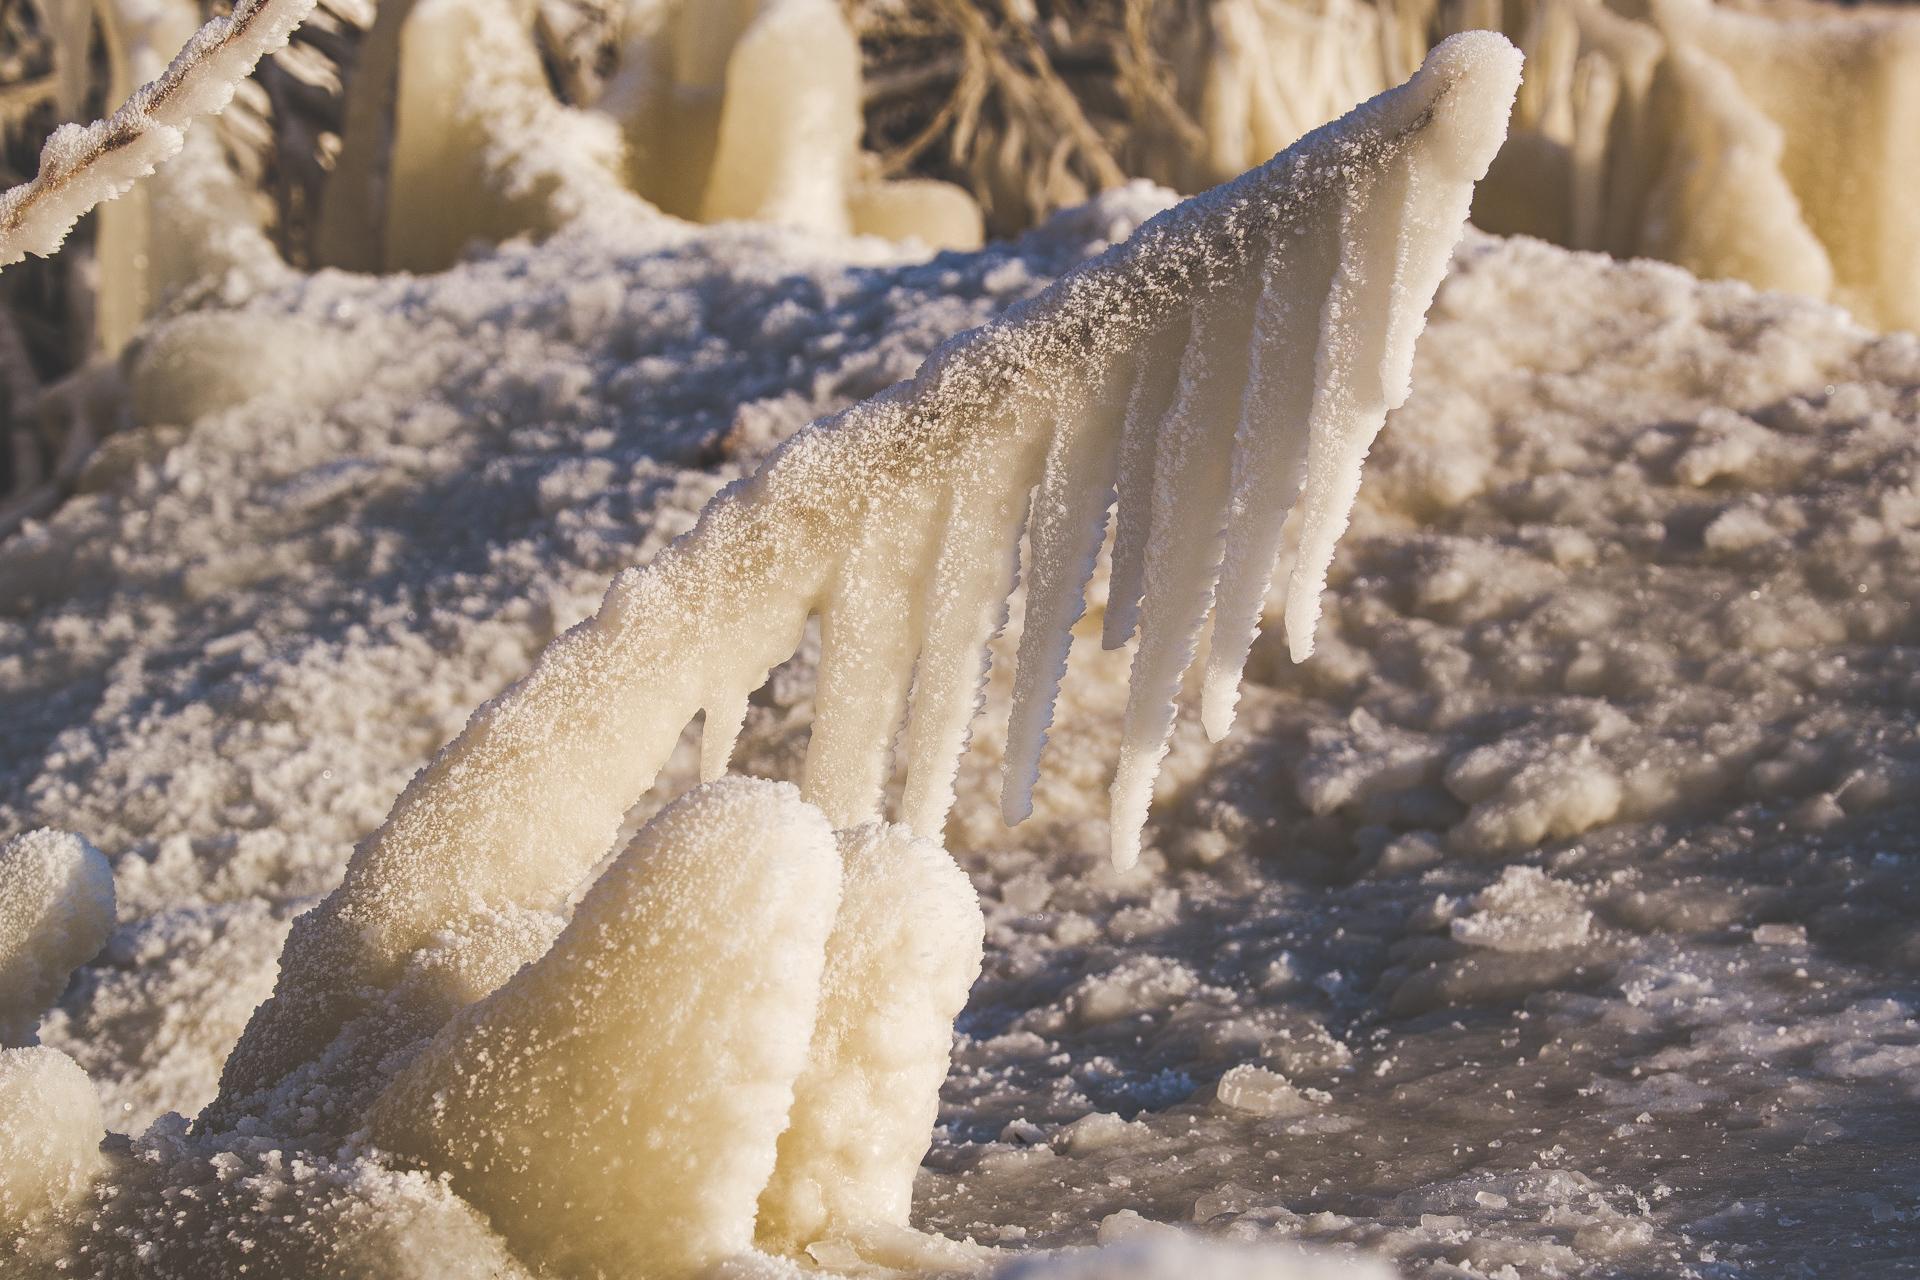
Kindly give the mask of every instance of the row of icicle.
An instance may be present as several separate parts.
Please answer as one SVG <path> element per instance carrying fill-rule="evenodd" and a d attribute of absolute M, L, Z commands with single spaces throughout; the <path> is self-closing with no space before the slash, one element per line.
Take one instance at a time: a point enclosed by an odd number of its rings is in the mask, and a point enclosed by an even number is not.
<path fill-rule="evenodd" d="M 1472 188 L 1499 146 L 1519 76 L 1519 55 L 1501 36 L 1471 32 L 1439 46 L 1416 76 L 1233 182 L 1175 207 L 1029 301 L 937 349 L 914 378 L 797 434 L 646 567 L 621 574 L 595 616 L 551 643 L 528 677 L 486 706 L 406 789 L 384 825 L 357 849 L 339 889 L 293 926 L 278 986 L 229 1059 L 215 1116 L 244 1114 L 245 1100 L 313 1057 L 435 932 L 516 907 L 555 909 L 603 855 L 695 715 L 703 713 L 705 773 L 723 772 L 752 691 L 798 648 L 810 617 L 820 617 L 822 652 L 803 790 L 840 830 L 880 815 L 897 728 L 906 721 L 903 819 L 937 838 L 953 801 L 956 765 L 981 698 L 987 642 L 1004 620 L 1023 531 L 1030 549 L 1005 788 L 1006 815 L 1026 814 L 1068 648 L 1112 505 L 1117 512 L 1106 641 L 1139 639 L 1111 808 L 1114 859 L 1133 863 L 1181 682 L 1209 613 L 1215 620 L 1202 709 L 1210 733 L 1227 731 L 1239 677 L 1277 568 L 1284 572 L 1287 638 L 1296 659 L 1309 654 L 1327 569 L 1358 487 L 1360 464 L 1387 411 L 1407 395 L 1413 343 L 1464 223 Z"/>

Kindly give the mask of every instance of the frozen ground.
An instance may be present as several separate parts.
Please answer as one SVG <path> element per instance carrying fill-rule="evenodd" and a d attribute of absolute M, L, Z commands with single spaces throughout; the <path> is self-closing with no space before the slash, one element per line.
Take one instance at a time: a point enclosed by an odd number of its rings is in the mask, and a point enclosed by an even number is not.
<path fill-rule="evenodd" d="M 997 816 L 1005 660 L 947 834 L 988 907 L 987 970 L 965 1014 L 915 1223 L 1013 1250 L 1118 1238 L 1173 1221 L 1232 1236 L 1359 1244 L 1417 1275 L 1906 1275 L 1920 1251 L 1920 850 L 1911 795 L 1920 771 L 1920 657 L 1910 603 L 1920 585 L 1920 341 L 1869 335 L 1826 307 L 1525 243 L 1471 240 L 1422 337 L 1413 398 L 1388 424 L 1337 562 L 1317 656 L 1298 669 L 1263 639 L 1233 734 L 1217 748 L 1182 721 L 1140 868 L 1108 869 L 1105 784 L 1122 703 L 1122 655 L 1100 653 L 1086 620 L 1033 820 L 1009 832 Z M 150 332 L 134 378 L 152 427 L 114 439 L 59 515 L 0 546 L 0 833 L 51 824 L 82 833 L 114 860 L 122 920 L 105 955 L 77 978 L 41 1036 L 85 1065 L 123 1132 L 208 1101 L 226 1050 L 268 987 L 288 919 L 329 886 L 411 773 L 557 632 L 594 609 L 610 574 L 657 551 L 718 487 L 802 422 L 907 375 L 938 340 L 1024 296 L 1161 204 L 1138 188 L 1071 215 L 1015 248 L 913 264 L 888 249 L 739 229 L 569 233 L 421 279 L 324 275 L 234 312 L 192 315 Z M 792 777 L 805 742 L 810 681 L 776 678 L 752 706 L 735 767 Z M 691 740 L 635 821 L 695 776 Z"/>

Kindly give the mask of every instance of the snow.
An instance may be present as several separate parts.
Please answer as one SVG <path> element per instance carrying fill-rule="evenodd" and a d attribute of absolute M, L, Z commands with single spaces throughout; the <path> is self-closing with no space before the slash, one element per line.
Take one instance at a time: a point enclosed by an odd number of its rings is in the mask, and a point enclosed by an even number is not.
<path fill-rule="evenodd" d="M 1177 718 L 1136 869 L 1113 871 L 1104 789 L 1124 724 L 1129 651 L 1071 645 L 1028 822 L 1004 826 L 1001 784 L 1036 572 L 1023 569 L 959 772 L 945 838 L 985 909 L 984 972 L 961 1014 L 906 1233 L 848 1227 L 803 1264 L 849 1274 L 888 1256 L 921 1271 L 1165 1275 L 1397 1270 L 1408 1276 L 1693 1274 L 1905 1267 L 1916 1249 L 1913 731 L 1918 343 L 1869 333 L 1824 305 L 1476 234 L 1455 255 L 1414 353 L 1413 391 L 1375 441 L 1306 664 L 1293 665 L 1273 593 L 1226 738 Z M 288 1053 L 306 1071 L 232 1125 L 190 1127 L 247 1017 L 269 993 L 289 921 L 331 889 L 414 769 L 598 602 L 609 573 L 648 561 L 800 424 L 908 377 L 929 353 L 1116 242 L 1172 197 L 1134 187 L 1012 245 L 918 263 L 884 246 L 743 228 L 585 227 L 483 253 L 437 277 L 316 275 L 150 330 L 130 353 L 147 423 L 103 449 L 76 498 L 0 547 L 0 829 L 81 831 L 113 862 L 121 920 L 65 990 L 39 1035 L 87 1068 L 116 1137 L 78 1222 L 28 1234 L 84 1275 L 189 1277 L 233 1273 L 523 1277 L 530 1268 L 449 1182 L 376 1151 L 357 1127 L 386 1067 L 542 973 L 517 967 L 618 895 L 590 862 L 540 902 L 465 913 L 368 892 L 404 931 L 354 1034 Z M 758 691 L 718 690 L 734 770 L 812 785 L 827 615 Z M 675 729 L 659 782 L 614 821 L 613 850 L 699 777 L 700 732 Z M 210 334 L 276 349 L 195 399 Z M 1112 549 L 1097 549 L 1076 632 L 1090 642 L 1107 620 Z M 803 1265 L 740 1253 L 714 1274 L 794 1276 Z M 787 791 L 764 827 L 826 829 Z M 796 1097 L 818 1041 L 780 1035 Z M 906 1160 L 905 1090 L 885 1167 L 888 1187 Z M 884 760 L 838 795 L 900 785 Z M 553 1002 L 512 1025 L 535 1038 L 559 1022 Z M 460 875 L 406 885 L 466 904 Z M 575 1173 L 550 1151 L 529 1196 Z M 1062 539 L 1067 575 L 1088 542 Z"/>

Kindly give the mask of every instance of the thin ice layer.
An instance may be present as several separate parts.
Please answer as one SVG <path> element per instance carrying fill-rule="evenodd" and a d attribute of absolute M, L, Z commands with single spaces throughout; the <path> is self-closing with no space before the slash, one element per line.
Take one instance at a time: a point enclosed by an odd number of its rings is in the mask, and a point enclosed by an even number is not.
<path fill-rule="evenodd" d="M 551 643 L 527 678 L 484 707 L 403 794 L 385 824 L 357 850 L 342 883 L 288 938 L 279 985 L 229 1058 L 213 1123 L 245 1115 L 246 1100 L 320 1052 L 434 933 L 489 911 L 554 907 L 605 854 L 630 806 L 650 785 L 690 719 L 718 692 L 753 688 L 797 647 L 808 619 L 860 593 L 865 611 L 919 612 L 917 643 L 890 648 L 883 666 L 897 680 L 910 657 L 916 673 L 907 711 L 911 762 L 903 810 L 921 835 L 940 833 L 984 668 L 981 650 L 1003 612 L 1024 519 L 1071 391 L 1087 369 L 1134 370 L 1168 334 L 1196 327 L 1196 307 L 1259 275 L 1284 241 L 1330 224 L 1368 232 L 1349 264 L 1354 280 L 1401 279 L 1339 314 L 1325 341 L 1399 353 L 1408 348 L 1437 281 L 1395 265 L 1412 251 L 1379 227 L 1432 227 L 1413 260 L 1441 262 L 1461 228 L 1471 184 L 1498 146 L 1518 74 L 1518 54 L 1498 35 L 1469 32 L 1440 46 L 1415 78 L 1231 183 L 1181 204 L 1033 298 L 937 349 L 913 379 L 794 435 L 752 477 L 721 492 L 691 531 L 644 568 L 620 575 L 596 616 Z M 1216 558 L 1201 542 L 1181 556 L 1205 581 L 1189 583 L 1170 563 L 1144 580 L 1143 618 L 1170 607 L 1178 616 L 1152 644 L 1155 681 L 1125 748 L 1139 760 L 1158 759 L 1179 667 L 1191 652 L 1192 598 L 1209 599 Z M 1373 389 L 1345 417 L 1316 418 L 1302 566 L 1329 555 L 1357 479 L 1358 460 L 1391 399 Z M 1153 523 L 1219 529 L 1225 486 L 1220 458 L 1240 431 L 1237 412 L 1206 410 L 1188 425 L 1206 483 L 1189 491 L 1154 463 Z M 879 756 L 900 726 L 888 714 L 833 729 L 869 735 L 865 763 L 832 788 L 838 814 L 878 808 Z M 905 541 L 934 522 L 935 542 L 873 576 L 845 577 L 851 555 L 879 528 Z M 1095 452 L 1072 481 L 1040 492 L 1038 527 L 1050 527 L 1067 492 L 1108 485 L 1114 464 Z M 1324 381 L 1332 373 L 1404 390 L 1407 371 L 1383 369 L 1318 358 L 1315 397 L 1347 395 Z M 1121 537 L 1129 539 L 1127 494 L 1141 494 L 1144 450 L 1120 445 Z M 1121 862 L 1136 846 L 1141 811 L 1128 804 L 1113 837 Z M 1250 316 L 1209 311 L 1208 328 L 1245 343 Z M 1381 190 L 1435 203 L 1431 218 L 1400 215 Z M 1243 404 L 1242 386 L 1191 388 L 1208 404 Z M 1130 795 L 1151 794 L 1152 768 L 1140 765 L 1129 778 Z M 1293 642 L 1310 644 L 1310 615 Z"/>

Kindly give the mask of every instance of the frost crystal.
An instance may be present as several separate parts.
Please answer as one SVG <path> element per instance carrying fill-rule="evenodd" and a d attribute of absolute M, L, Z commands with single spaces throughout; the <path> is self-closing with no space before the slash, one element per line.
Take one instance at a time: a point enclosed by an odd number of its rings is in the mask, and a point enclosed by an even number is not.
<path fill-rule="evenodd" d="M 904 716 L 907 771 L 900 813 L 923 836 L 940 833 L 982 684 L 987 640 L 1004 619 L 1023 530 L 1030 550 L 1003 808 L 1022 817 L 1115 488 L 1118 492 L 1108 644 L 1140 634 L 1113 802 L 1113 857 L 1132 864 L 1181 683 L 1210 610 L 1216 618 L 1207 674 L 1206 726 L 1221 734 L 1276 565 L 1285 564 L 1285 622 L 1295 658 L 1310 654 L 1320 591 L 1372 437 L 1407 392 L 1413 343 L 1466 216 L 1471 190 L 1500 144 L 1519 75 L 1519 54 L 1499 35 L 1469 32 L 1439 45 L 1416 76 L 1233 182 L 1180 205 L 1032 299 L 936 350 L 914 378 L 795 435 L 755 474 L 718 495 L 689 534 L 613 583 L 598 614 L 552 643 L 527 678 L 485 707 L 404 792 L 385 824 L 357 850 L 339 889 L 295 925 L 283 956 L 281 983 L 228 1060 L 217 1117 L 315 1055 L 432 934 L 488 912 L 553 908 L 608 849 L 627 809 L 648 787 L 692 718 L 704 710 L 708 773 L 723 769 L 749 693 L 797 648 L 809 617 L 821 617 L 822 654 L 804 791 L 838 830 L 880 817 L 891 746 Z"/>
<path fill-rule="evenodd" d="M 239 0 L 230 15 L 213 18 L 199 29 L 159 77 L 138 89 L 108 119 L 87 125 L 64 124 L 46 140 L 35 179 L 0 194 L 0 268 L 19 261 L 27 254 L 49 255 L 56 251 L 76 221 L 98 204 L 114 199 L 181 149 L 185 131 L 196 118 L 221 112 L 261 57 L 285 44 L 290 33 L 312 9 L 316 0 Z"/>

